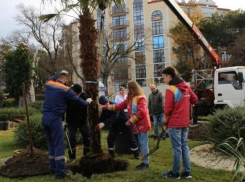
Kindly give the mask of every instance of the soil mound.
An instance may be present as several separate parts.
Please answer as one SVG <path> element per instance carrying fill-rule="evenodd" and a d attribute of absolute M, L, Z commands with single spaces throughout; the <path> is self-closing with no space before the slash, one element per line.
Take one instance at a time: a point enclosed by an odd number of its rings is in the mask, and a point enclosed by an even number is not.
<path fill-rule="evenodd" d="M 43 174 L 47 174 L 50 172 L 49 168 L 49 164 L 48 155 L 40 150 L 33 148 L 33 154 L 31 157 L 31 152 L 30 147 L 27 147 L 27 148 L 18 154 L 10 158 L 6 161 L 4 166 L 2 166 L 0 170 L 0 174 L 4 175 L 5 176 L 14 178 L 17 177 L 25 177 L 39 175 Z"/>
<path fill-rule="evenodd" d="M 207 129 L 205 128 L 203 124 L 198 124 L 194 125 L 190 125 L 190 129 L 188 135 L 188 139 L 198 141 L 205 141 L 206 139 L 205 134 Z"/>
<path fill-rule="evenodd" d="M 128 162 L 124 160 L 122 160 L 114 159 L 111 155 L 107 154 L 103 154 L 99 155 L 87 155 L 82 157 L 77 168 L 77 172 L 82 174 L 82 175 L 87 177 L 89 178 L 94 174 L 110 173 L 113 172 L 126 170 L 128 166 Z"/>

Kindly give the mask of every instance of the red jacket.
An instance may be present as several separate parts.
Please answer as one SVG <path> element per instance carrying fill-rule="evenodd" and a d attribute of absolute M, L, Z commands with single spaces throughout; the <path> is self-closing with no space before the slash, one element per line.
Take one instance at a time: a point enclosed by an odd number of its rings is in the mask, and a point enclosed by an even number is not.
<path fill-rule="evenodd" d="M 127 104 L 127 100 L 125 100 L 122 102 L 118 104 L 113 106 L 113 105 L 108 106 L 108 109 L 111 110 L 116 110 L 120 111 L 121 110 L 128 109 L 128 114 L 130 119 L 129 119 L 132 124 L 131 125 L 133 133 L 142 133 L 147 131 L 151 129 L 151 125 L 150 121 L 149 112 L 147 106 L 147 102 L 145 98 L 143 97 L 139 97 L 135 96 L 131 98 L 138 103 L 133 104 L 135 105 L 136 113 L 133 114 L 133 106 L 132 102 L 128 103 Z M 136 108 L 137 107 L 137 109 Z"/>
<path fill-rule="evenodd" d="M 188 127 L 190 122 L 190 104 L 194 104 L 196 103 L 198 99 L 196 95 L 184 81 L 178 78 L 176 79 L 171 80 L 169 87 L 166 91 L 165 96 L 165 103 L 164 110 L 165 118 L 169 118 L 168 121 L 167 126 L 171 128 L 177 128 Z"/>

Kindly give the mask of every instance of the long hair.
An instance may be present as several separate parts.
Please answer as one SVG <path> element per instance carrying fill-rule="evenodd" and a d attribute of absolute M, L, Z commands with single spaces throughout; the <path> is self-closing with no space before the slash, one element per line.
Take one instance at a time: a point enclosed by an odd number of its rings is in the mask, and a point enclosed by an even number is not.
<path fill-rule="evenodd" d="M 133 94 L 136 96 L 141 96 L 145 98 L 147 97 L 145 95 L 139 84 L 135 81 L 129 81 L 127 85 L 128 90 L 127 103 L 130 103 L 132 99 L 131 96 Z"/>

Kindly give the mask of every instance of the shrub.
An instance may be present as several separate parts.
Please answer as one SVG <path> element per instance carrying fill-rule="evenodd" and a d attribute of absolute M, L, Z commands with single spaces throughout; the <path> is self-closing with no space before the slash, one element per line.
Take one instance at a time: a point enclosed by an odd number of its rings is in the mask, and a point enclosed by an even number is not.
<path fill-rule="evenodd" d="M 36 109 L 36 111 L 41 112 L 42 112 L 43 101 L 34 101 L 36 102 L 32 102 L 27 105 L 30 107 Z"/>
<path fill-rule="evenodd" d="M 42 118 L 42 114 L 41 113 L 37 113 L 29 117 L 30 121 L 31 129 L 31 131 L 33 143 L 33 146 L 37 148 L 47 148 L 47 143 L 46 136 L 44 130 L 42 126 L 42 121 L 41 123 Z M 25 120 L 23 123 L 19 123 L 16 128 L 14 134 L 15 132 L 14 137 L 18 146 L 23 147 L 25 147 L 29 145 L 29 140 L 27 123 Z"/>
<path fill-rule="evenodd" d="M 239 136 L 245 136 L 245 130 L 243 130 L 239 129 L 245 127 L 245 107 L 237 107 L 235 108 L 225 108 L 222 110 L 217 110 L 215 114 L 208 119 L 210 120 L 207 125 L 206 123 L 207 131 L 206 136 L 208 140 L 212 142 L 216 145 L 220 144 L 223 140 L 228 138 L 233 137 L 239 138 Z"/>
<path fill-rule="evenodd" d="M 5 108 L 1 108 L 0 111 L 0 121 L 5 121 L 9 120 L 10 121 L 14 121 L 16 119 L 20 119 L 22 120 L 26 118 L 26 112 L 24 107 L 17 108 L 15 107 L 9 107 Z M 34 108 L 30 108 L 29 106 L 28 111 L 28 112 L 30 116 L 37 112 Z"/>
<path fill-rule="evenodd" d="M 5 100 L 4 99 L 3 106 L 4 107 L 16 107 L 18 105 L 15 99 L 13 98 L 9 98 Z"/>

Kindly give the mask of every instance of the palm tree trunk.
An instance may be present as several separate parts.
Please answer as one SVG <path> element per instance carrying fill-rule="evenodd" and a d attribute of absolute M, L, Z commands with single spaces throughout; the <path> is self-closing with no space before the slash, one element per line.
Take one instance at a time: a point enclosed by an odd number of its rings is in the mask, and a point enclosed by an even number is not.
<path fill-rule="evenodd" d="M 99 76 L 98 74 L 99 64 L 97 56 L 97 48 L 96 44 L 98 33 L 95 27 L 95 21 L 92 17 L 91 13 L 90 13 L 88 8 L 83 11 L 83 15 L 80 15 L 79 20 L 80 18 L 79 37 L 81 45 L 80 56 L 82 62 L 81 64 L 85 80 L 86 90 L 87 95 L 92 98 L 93 102 L 89 106 L 88 118 L 90 126 L 91 142 L 91 150 L 92 154 L 98 154 L 103 153 L 101 146 L 101 133 L 94 128 L 99 122 L 98 109 L 98 105 L 97 100 L 99 91 L 98 88 L 98 80 Z"/>

